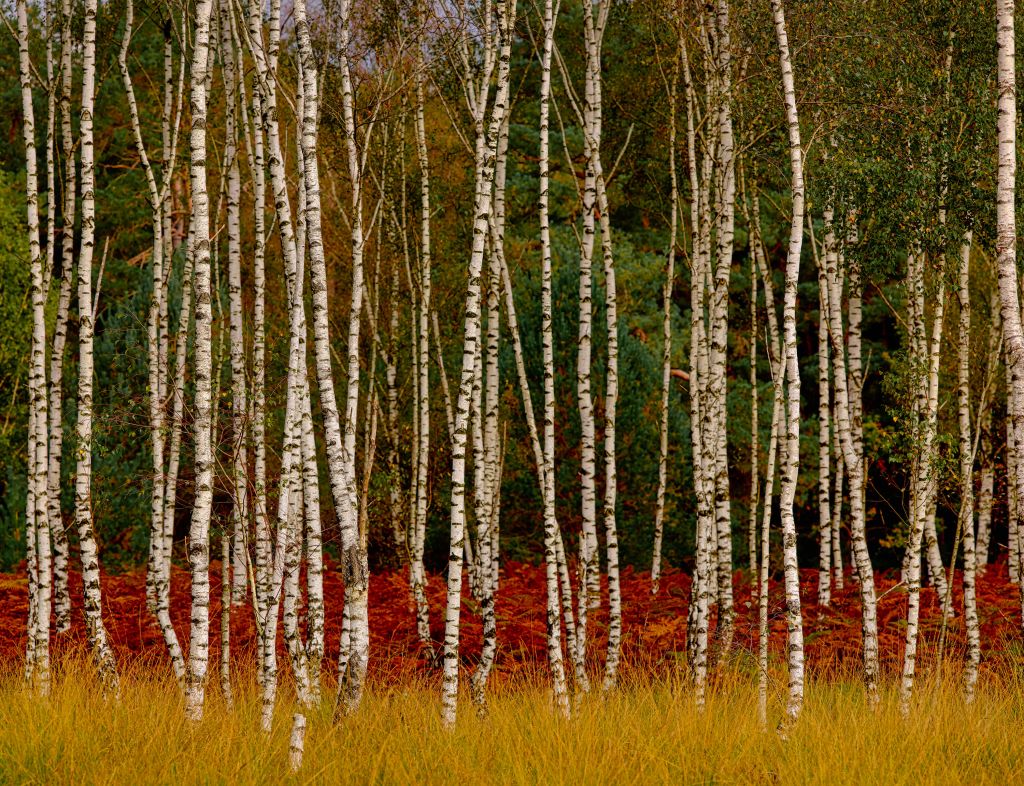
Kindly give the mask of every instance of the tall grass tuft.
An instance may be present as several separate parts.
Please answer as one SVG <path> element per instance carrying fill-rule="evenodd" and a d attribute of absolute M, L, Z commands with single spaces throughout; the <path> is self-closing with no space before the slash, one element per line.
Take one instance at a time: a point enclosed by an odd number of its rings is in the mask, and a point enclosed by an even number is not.
<path fill-rule="evenodd" d="M 259 693 L 252 674 L 239 676 L 233 712 L 211 690 L 205 719 L 197 726 L 187 722 L 176 684 L 141 667 L 126 668 L 120 701 L 106 700 L 87 662 L 65 662 L 50 698 L 41 700 L 27 690 L 14 671 L 0 677 L 0 783 L 151 784 L 375 783 L 390 784 L 813 784 L 1004 784 L 1024 782 L 1024 752 L 1020 732 L 1024 706 L 1024 686 L 1014 678 L 982 687 L 973 706 L 965 706 L 955 678 L 919 683 L 911 720 L 900 719 L 894 692 L 886 693 L 878 713 L 868 710 L 859 683 L 815 681 L 808 685 L 805 713 L 785 741 L 758 726 L 755 683 L 745 674 L 720 678 L 709 694 L 706 712 L 698 715 L 685 683 L 661 680 L 627 683 L 606 698 L 596 694 L 581 701 L 572 720 L 565 721 L 552 709 L 548 693 L 531 680 L 499 683 L 491 701 L 489 719 L 481 721 L 467 704 L 454 730 L 445 732 L 440 723 L 438 691 L 424 683 L 372 688 L 357 715 L 333 725 L 330 695 L 310 719 L 304 766 L 296 776 L 288 776 L 288 736 L 293 696 L 283 690 L 271 737 L 260 733 Z M 784 698 L 782 684 L 776 686 L 772 710 L 780 719 Z"/>

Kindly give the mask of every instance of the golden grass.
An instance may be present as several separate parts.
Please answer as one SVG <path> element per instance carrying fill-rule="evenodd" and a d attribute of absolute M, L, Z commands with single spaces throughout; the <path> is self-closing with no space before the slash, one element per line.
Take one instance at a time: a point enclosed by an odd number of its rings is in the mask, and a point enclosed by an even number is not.
<path fill-rule="evenodd" d="M 657 681 L 625 686 L 606 699 L 588 698 L 570 722 L 553 714 L 543 688 L 506 684 L 492 697 L 490 718 L 480 721 L 467 701 L 454 731 L 441 729 L 437 691 L 422 685 L 371 689 L 357 715 L 332 726 L 330 699 L 310 720 L 304 767 L 296 777 L 286 775 L 291 693 L 285 686 L 270 738 L 260 732 L 258 695 L 251 677 L 239 680 L 234 711 L 227 711 L 212 682 L 205 721 L 195 727 L 186 722 L 175 686 L 138 670 L 126 672 L 120 701 L 105 701 L 85 664 L 66 665 L 48 700 L 33 696 L 13 673 L 0 680 L 0 783 L 161 784 L 339 783 L 344 784 L 635 784 L 1007 784 L 1024 782 L 1024 745 L 1021 741 L 1024 685 L 982 686 L 974 706 L 965 707 L 955 684 L 920 684 L 912 719 L 900 720 L 892 693 L 886 693 L 878 713 L 868 711 L 859 684 L 818 682 L 808 685 L 805 712 L 786 742 L 759 729 L 756 717 L 756 687 L 745 676 L 728 679 L 710 693 L 706 711 L 699 715 L 685 686 Z M 776 688 L 769 711 L 778 719 L 782 700 Z"/>

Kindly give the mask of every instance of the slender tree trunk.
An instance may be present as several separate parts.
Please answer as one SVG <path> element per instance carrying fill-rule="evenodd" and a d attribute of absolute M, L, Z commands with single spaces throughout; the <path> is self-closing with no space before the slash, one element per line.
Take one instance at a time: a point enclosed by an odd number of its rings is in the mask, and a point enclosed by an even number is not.
<path fill-rule="evenodd" d="M 60 37 L 61 46 L 59 107 L 61 116 L 61 144 L 65 170 L 63 189 L 61 279 L 55 327 L 50 358 L 49 433 L 49 456 L 47 486 L 48 520 L 53 541 L 54 609 L 56 633 L 66 632 L 71 626 L 71 601 L 68 586 L 69 547 L 60 498 L 63 438 L 63 396 L 62 383 L 65 348 L 73 279 L 74 255 L 74 218 L 76 207 L 76 172 L 73 147 L 71 107 L 72 75 L 71 59 L 72 45 L 70 0 L 62 2 Z M 55 191 L 50 190 L 50 213 L 54 212 Z M 51 240 L 51 252 L 56 242 Z"/>
<path fill-rule="evenodd" d="M 1018 454 L 1024 443 L 1024 333 L 1022 329 L 1018 277 L 1016 266 L 1015 178 L 1016 170 L 1016 105 L 1014 0 L 996 0 L 997 29 L 997 108 L 998 156 L 996 206 L 996 252 L 1004 343 L 1006 347 L 1009 382 L 1008 389 L 1008 429 L 1013 429 L 1014 458 L 1012 474 L 1008 474 L 1009 493 L 1016 498 L 1015 509 L 1011 511 L 1011 570 L 1013 566 L 1014 551 L 1024 509 L 1020 502 L 1024 497 L 1024 463 Z"/>
<path fill-rule="evenodd" d="M 819 407 L 818 414 L 819 443 L 818 484 L 819 526 L 819 567 L 818 604 L 829 607 L 831 599 L 832 563 L 833 546 L 831 488 L 831 426 L 830 421 L 831 405 L 830 401 L 831 391 L 829 346 L 828 305 L 829 288 L 824 266 L 820 260 L 818 266 L 819 302 L 818 356 Z"/>
<path fill-rule="evenodd" d="M 990 408 L 983 408 L 980 413 L 978 428 L 980 432 L 980 482 L 977 502 L 976 571 L 978 576 L 984 575 L 988 565 L 989 545 L 991 529 L 994 481 L 994 469 L 992 465 L 991 412 Z M 995 363 L 998 363 L 998 352 L 995 352 Z M 994 364 L 990 355 L 990 367 Z"/>
<path fill-rule="evenodd" d="M 679 192 L 676 162 L 679 61 L 677 57 L 674 61 L 669 92 L 669 163 L 671 188 L 670 197 L 670 235 L 662 293 L 663 307 L 663 332 L 662 377 L 660 408 L 659 465 L 654 524 L 654 538 L 652 551 L 651 590 L 653 595 L 658 595 L 661 568 L 668 461 L 669 403 L 671 388 L 672 354 L 672 313 L 675 270 L 675 252 L 678 230 Z M 750 554 L 756 554 L 756 545 L 752 545 Z"/>
<path fill-rule="evenodd" d="M 780 431 L 785 418 L 783 379 L 783 360 L 780 356 L 773 368 L 773 408 L 766 467 L 764 498 L 761 531 L 761 556 L 758 577 L 758 715 L 761 728 L 767 728 L 768 656 L 769 633 L 768 616 L 770 559 L 770 528 L 772 516 L 773 492 Z"/>
<path fill-rule="evenodd" d="M 418 412 L 419 418 L 416 475 L 415 523 L 411 546 L 410 576 L 416 608 L 417 631 L 421 643 L 434 652 L 429 623 L 429 609 L 426 596 L 426 576 L 423 562 L 427 519 L 430 445 L 430 386 L 429 363 L 431 297 L 430 174 L 425 121 L 425 66 L 420 45 L 417 64 L 415 124 L 417 157 L 420 170 L 420 292 L 418 322 Z"/>
<path fill-rule="evenodd" d="M 691 409 L 690 414 L 695 493 L 697 503 L 696 562 L 687 628 L 688 634 L 688 657 L 694 681 L 696 706 L 700 711 L 704 708 L 707 672 L 708 619 L 714 567 L 712 561 L 711 542 L 714 531 L 713 492 L 713 475 L 707 456 L 706 442 L 711 438 L 705 428 L 706 396 L 708 369 L 708 346 L 704 314 L 704 297 L 708 255 L 705 246 L 710 233 L 706 223 L 709 213 L 707 194 L 698 171 L 696 156 L 697 103 L 685 43 L 680 42 L 687 111 L 687 157 L 690 188 L 689 198 L 692 242 L 690 286 L 691 328 L 689 385 Z M 709 163 L 705 157 L 705 173 Z"/>
<path fill-rule="evenodd" d="M 549 204 L 549 136 L 552 52 L 560 1 L 545 0 L 543 22 L 544 37 L 541 59 L 539 167 L 539 209 L 542 273 L 542 347 L 544 375 L 543 485 L 545 570 L 547 603 L 546 610 L 548 663 L 551 671 L 554 700 L 563 716 L 568 717 L 570 711 L 561 641 L 561 621 L 559 601 L 559 565 L 558 547 L 562 541 L 556 516 L 555 459 L 555 385 L 553 317 L 552 257 Z M 568 618 L 572 621 L 571 600 Z"/>
<path fill-rule="evenodd" d="M 843 499 L 843 483 L 845 475 L 845 468 L 842 451 L 839 447 L 838 426 L 832 429 L 832 453 L 836 459 L 832 500 L 831 530 L 832 566 L 834 587 L 836 591 L 844 590 L 844 577 L 841 538 L 841 530 Z M 831 411 L 835 413 L 835 404 Z"/>
<path fill-rule="evenodd" d="M 93 125 L 94 121 L 96 62 L 96 17 L 98 8 L 96 0 L 86 0 L 83 40 L 83 83 L 80 126 L 81 152 L 82 237 L 78 268 L 79 358 L 75 501 L 75 515 L 81 550 L 84 608 L 88 637 L 105 688 L 116 693 L 118 684 L 116 666 L 102 617 L 102 598 L 97 545 L 93 530 L 91 487 L 92 471 L 93 352 L 94 312 L 92 285 L 92 262 L 95 243 L 95 178 Z M 43 552 L 40 548 L 39 559 L 43 560 Z"/>
<path fill-rule="evenodd" d="M 231 566 L 231 604 L 240 605 L 245 599 L 247 579 L 248 464 L 246 430 L 248 408 L 246 392 L 246 375 L 241 266 L 241 223 L 240 208 L 241 186 L 238 149 L 237 110 L 237 82 L 239 78 L 235 71 L 235 56 L 232 32 L 232 12 L 227 0 L 221 0 L 221 53 L 225 91 L 225 157 L 227 161 L 227 237 L 232 407 L 232 460 L 231 471 L 233 494 Z"/>
<path fill-rule="evenodd" d="M 481 294 L 480 278 L 492 207 L 494 172 L 499 133 L 508 107 L 511 40 L 516 6 L 500 1 L 496 7 L 498 66 L 495 98 L 485 139 L 478 137 L 472 250 L 469 263 L 465 310 L 463 362 L 455 414 L 452 451 L 451 533 L 448 568 L 443 665 L 442 721 L 447 728 L 453 726 L 456 719 L 459 663 L 458 655 L 463 559 L 465 543 L 465 460 L 467 429 L 473 380 L 479 355 Z"/>
<path fill-rule="evenodd" d="M 874 707 L 878 701 L 878 648 L 877 605 L 872 566 L 866 538 L 863 495 L 865 469 L 861 431 L 860 398 L 861 392 L 860 338 L 861 283 L 859 263 L 856 259 L 845 260 L 849 291 L 847 309 L 848 316 L 847 339 L 844 345 L 842 330 L 842 282 L 841 261 L 832 216 L 826 212 L 825 229 L 826 270 L 829 281 L 829 330 L 832 348 L 835 419 L 843 461 L 849 481 L 850 519 L 854 563 L 862 601 L 863 674 L 868 701 Z M 848 234 L 852 236 L 852 222 L 854 215 L 850 212 L 851 228 Z"/>
<path fill-rule="evenodd" d="M 771 0 L 780 58 L 784 96 L 789 133 L 792 186 L 792 218 L 786 269 L 783 317 L 787 396 L 786 439 L 780 469 L 781 511 L 785 584 L 789 678 L 789 694 L 786 711 L 790 722 L 795 722 L 802 710 L 804 686 L 804 657 L 799 575 L 796 545 L 796 525 L 794 515 L 794 501 L 799 470 L 800 406 L 800 373 L 797 349 L 796 324 L 797 291 L 804 226 L 804 192 L 803 155 L 790 52 L 782 0 Z"/>
<path fill-rule="evenodd" d="M 342 105 L 349 175 L 352 191 L 352 294 L 349 315 L 347 353 L 347 386 L 342 455 L 345 465 L 344 474 L 348 487 L 348 503 L 342 507 L 342 542 L 346 562 L 345 601 L 351 628 L 351 642 L 347 663 L 343 675 L 344 709 L 350 713 L 358 708 L 361 699 L 369 654 L 368 597 L 369 572 L 365 547 L 361 545 L 359 529 L 359 506 L 356 494 L 355 446 L 360 383 L 359 351 L 363 289 L 363 239 L 361 170 L 356 138 L 354 97 L 348 55 L 351 22 L 349 0 L 342 0 L 340 8 L 340 40 L 339 47 L 342 87 Z M 309 75 L 317 73 L 308 34 L 302 36 L 303 61 L 307 76 L 306 95 L 308 101 L 317 101 L 319 93 Z M 315 147 L 306 153 L 307 179 L 311 217 L 314 212 L 311 167 L 317 166 Z M 310 137 L 315 128 L 315 114 L 308 109 L 304 123 L 304 137 Z M 319 235 L 319 192 L 317 186 L 315 218 Z M 321 258 L 315 264 L 322 265 L 323 245 L 318 242 L 317 251 Z M 311 256 L 313 247 L 311 226 Z M 329 353 L 326 359 L 329 373 Z M 326 393 L 322 385 L 321 397 Z"/>
<path fill-rule="evenodd" d="M 202 719 L 205 683 L 209 652 L 209 531 L 212 501 L 213 459 L 211 440 L 211 384 L 212 380 L 211 333 L 212 328 L 210 218 L 206 165 L 207 146 L 206 129 L 207 98 L 208 94 L 206 76 L 210 54 L 211 0 L 199 0 L 196 6 L 193 55 L 191 70 L 191 96 L 190 169 L 193 206 L 195 318 L 196 327 L 195 354 L 195 412 L 194 421 L 196 496 L 189 536 L 188 552 L 192 575 L 192 608 L 186 698 L 186 713 L 190 719 L 197 722 Z"/>
<path fill-rule="evenodd" d="M 973 702 L 980 658 L 980 629 L 977 607 L 976 591 L 977 557 L 974 526 L 974 483 L 973 476 L 974 452 L 970 413 L 970 342 L 971 318 L 969 277 L 972 233 L 968 230 L 961 246 L 958 273 L 958 294 L 960 310 L 958 344 L 958 409 L 961 499 L 960 508 L 960 528 L 964 544 L 963 584 L 964 610 L 968 649 L 965 673 L 965 698 L 968 703 Z"/>
<path fill-rule="evenodd" d="M 45 317 L 46 293 L 44 264 L 39 241 L 38 182 L 37 170 L 27 3 L 21 0 L 17 3 L 20 83 L 22 96 L 23 134 L 26 162 L 26 202 L 30 271 L 30 297 L 32 305 L 32 335 L 29 368 L 29 422 L 28 501 L 26 515 L 31 602 L 28 627 L 28 654 L 25 672 L 34 680 L 36 689 L 42 695 L 48 695 L 50 687 L 49 637 L 51 609 L 51 540 L 47 516 L 48 504 L 47 471 L 49 462 L 48 451 L 45 355 L 46 333 Z"/>
<path fill-rule="evenodd" d="M 719 655 L 723 657 L 730 651 L 734 629 L 731 512 L 728 469 L 729 465 L 727 438 L 727 387 L 729 280 L 732 264 L 734 232 L 735 186 L 735 156 L 732 111 L 732 50 L 728 0 L 716 0 L 713 23 L 717 47 L 716 75 L 718 94 L 717 118 L 718 164 L 716 211 L 717 262 L 713 274 L 712 326 L 710 335 L 709 388 L 711 393 L 710 406 L 713 425 L 709 432 L 716 436 L 716 446 L 704 445 L 714 451 L 714 485 L 717 546 L 718 606 L 719 623 L 716 632 Z"/>

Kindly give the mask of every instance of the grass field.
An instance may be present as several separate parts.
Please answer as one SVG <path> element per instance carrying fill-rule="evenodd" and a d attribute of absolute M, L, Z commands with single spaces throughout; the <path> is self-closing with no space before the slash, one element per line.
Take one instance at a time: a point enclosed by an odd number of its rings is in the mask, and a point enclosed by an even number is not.
<path fill-rule="evenodd" d="M 545 690 L 526 684 L 497 686 L 488 719 L 479 720 L 467 702 L 453 731 L 445 731 L 440 725 L 438 692 L 425 684 L 371 690 L 357 714 L 334 725 L 330 695 L 310 720 L 304 767 L 296 777 L 287 776 L 287 739 L 292 696 L 284 689 L 270 738 L 260 732 L 257 690 L 251 678 L 239 680 L 234 711 L 227 711 L 212 685 L 205 721 L 193 727 L 185 718 L 175 684 L 126 668 L 120 700 L 105 700 L 84 662 L 66 665 L 50 699 L 35 698 L 12 672 L 0 684 L 0 783 L 151 784 L 191 783 L 598 784 L 668 783 L 677 784 L 1010 784 L 1024 782 L 1024 748 L 1020 733 L 1024 712 L 1024 685 L 987 679 L 973 707 L 964 706 L 955 681 L 921 683 L 911 720 L 900 719 L 892 693 L 886 692 L 878 712 L 868 710 L 859 683 L 815 681 L 808 685 L 805 713 L 786 741 L 760 729 L 756 716 L 756 686 L 743 676 L 718 680 L 703 714 L 698 714 L 686 686 L 663 680 L 627 685 L 606 698 L 587 697 L 569 722 L 552 712 Z M 773 686 L 769 713 L 777 719 L 781 711 L 781 682 Z"/>
<path fill-rule="evenodd" d="M 418 647 L 405 573 L 376 573 L 371 589 L 372 653 L 368 694 L 357 715 L 333 724 L 333 690 L 309 720 L 303 767 L 297 777 L 288 777 L 288 739 L 292 709 L 286 656 L 281 650 L 282 687 L 271 737 L 260 731 L 260 704 L 253 673 L 255 639 L 251 610 L 238 609 L 232 619 L 235 708 L 228 712 L 217 691 L 217 636 L 213 640 L 206 719 L 194 728 L 186 720 L 159 631 L 146 609 L 143 572 L 104 576 L 105 615 L 123 676 L 120 702 L 104 700 L 84 651 L 79 579 L 72 573 L 75 606 L 72 633 L 54 637 L 54 691 L 47 700 L 30 694 L 21 677 L 27 602 L 24 576 L 0 576 L 0 783 L 117 784 L 383 783 L 388 784 L 764 784 L 1024 784 L 1024 648 L 1021 644 L 1019 598 L 1001 564 L 979 580 L 983 657 L 978 699 L 971 708 L 963 704 L 957 670 L 964 660 L 962 615 L 950 624 L 940 681 L 937 668 L 942 616 L 933 589 L 924 591 L 919 675 L 912 718 L 901 720 L 893 697 L 905 633 L 905 596 L 888 576 L 878 577 L 883 703 L 877 714 L 867 708 L 860 683 L 860 608 L 854 581 L 826 608 L 815 605 L 816 573 L 805 570 L 803 594 L 809 677 L 805 713 L 785 743 L 772 731 L 783 710 L 785 623 L 781 592 L 774 590 L 770 610 L 772 679 L 767 733 L 757 723 L 756 649 L 757 629 L 750 581 L 737 572 L 737 641 L 722 674 L 715 675 L 706 712 L 698 716 L 684 676 L 688 576 L 670 570 L 656 599 L 651 597 L 646 573 L 624 573 L 624 684 L 611 697 L 587 697 L 567 723 L 551 711 L 547 694 L 542 577 L 538 566 L 507 562 L 498 599 L 499 653 L 492 680 L 490 717 L 481 722 L 466 700 L 454 731 L 441 729 L 438 675 Z M 468 598 L 464 610 L 462 666 L 469 670 L 479 657 L 480 619 Z M 188 576 L 176 574 L 171 610 L 184 644 L 189 614 Z M 442 639 L 444 580 L 432 576 L 429 590 L 435 647 Z M 326 675 L 336 663 L 340 614 L 328 614 Z M 599 669 L 606 631 L 600 611 L 593 620 L 593 666 Z M 324 578 L 329 609 L 340 609 L 342 588 L 334 570 Z M 218 620 L 218 574 L 215 568 L 213 620 Z"/>

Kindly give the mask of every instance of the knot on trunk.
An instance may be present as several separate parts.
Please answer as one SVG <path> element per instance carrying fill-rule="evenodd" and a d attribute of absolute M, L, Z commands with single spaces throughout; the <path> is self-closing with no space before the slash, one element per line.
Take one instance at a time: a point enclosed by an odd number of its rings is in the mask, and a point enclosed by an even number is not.
<path fill-rule="evenodd" d="M 364 586 L 368 580 L 368 568 L 364 557 L 358 545 L 353 544 L 344 551 L 342 557 L 342 575 L 345 586 Z"/>

